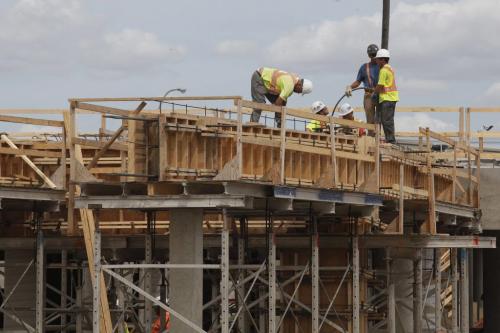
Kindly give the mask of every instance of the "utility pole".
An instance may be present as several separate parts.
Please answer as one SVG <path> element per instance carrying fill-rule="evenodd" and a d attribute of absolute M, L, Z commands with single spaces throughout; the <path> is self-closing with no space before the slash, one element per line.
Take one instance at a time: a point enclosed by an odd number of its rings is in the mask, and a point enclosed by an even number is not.
<path fill-rule="evenodd" d="M 383 6 L 382 27 L 382 37 L 381 48 L 388 49 L 389 47 L 389 36 L 390 14 L 390 0 L 383 0 Z"/>

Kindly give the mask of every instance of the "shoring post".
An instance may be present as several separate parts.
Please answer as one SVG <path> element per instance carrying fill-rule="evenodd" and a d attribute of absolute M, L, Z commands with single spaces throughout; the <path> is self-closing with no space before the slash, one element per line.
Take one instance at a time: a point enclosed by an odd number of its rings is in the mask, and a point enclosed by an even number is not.
<path fill-rule="evenodd" d="M 442 316 L 441 301 L 441 294 L 442 290 L 441 285 L 441 253 L 440 249 L 434 249 L 434 268 L 435 294 L 434 304 L 435 308 L 435 333 L 441 333 L 441 320 Z"/>
<path fill-rule="evenodd" d="M 94 274 L 93 297 L 93 314 L 92 318 L 93 326 L 93 333 L 100 333 L 100 317 L 101 305 L 100 301 L 101 277 L 101 236 L 100 231 L 96 229 L 94 232 Z"/>
<path fill-rule="evenodd" d="M 269 242 L 268 265 L 269 292 L 268 305 L 268 333 L 276 333 L 276 247 L 273 220 L 274 219 L 270 218 L 270 229 L 266 232 L 269 232 Z M 284 126 L 284 124 L 281 125 Z"/>
<path fill-rule="evenodd" d="M 225 208 L 223 208 L 223 227 L 221 241 L 221 280 L 220 285 L 221 299 L 221 314 L 220 318 L 221 326 L 221 333 L 229 333 L 229 265 L 229 240 L 230 222 Z"/>
<path fill-rule="evenodd" d="M 145 298 L 144 321 L 145 327 L 148 328 L 152 327 L 153 319 L 153 305 L 151 301 Z M 145 264 L 151 264 L 153 259 L 152 254 L 152 242 L 153 244 L 152 236 L 151 232 L 147 232 L 145 236 Z M 150 294 L 152 293 L 152 276 L 151 269 L 145 269 L 144 281 L 145 291 Z M 149 225 L 150 216 L 151 212 L 147 212 L 148 216 L 148 223 Z"/>
<path fill-rule="evenodd" d="M 460 263 L 459 267 L 460 269 L 459 273 L 460 277 L 460 321 L 461 333 L 469 333 L 469 285 L 468 281 L 469 277 L 468 270 L 468 250 L 465 248 L 461 248 L 459 257 L 460 259 Z"/>
<path fill-rule="evenodd" d="M 352 237 L 352 265 L 353 269 L 352 276 L 353 281 L 352 282 L 353 293 L 352 294 L 353 298 L 352 321 L 353 333 L 360 333 L 360 268 L 359 251 L 358 236 L 356 235 Z"/>
<path fill-rule="evenodd" d="M 117 297 L 119 305 L 119 310 L 120 308 L 121 313 L 119 317 L 120 319 L 117 324 L 117 329 L 118 333 L 126 333 L 125 331 L 125 327 L 126 321 L 125 314 L 126 308 L 125 303 L 125 299 L 124 286 L 118 285 L 117 288 Z"/>
<path fill-rule="evenodd" d="M 415 255 L 413 263 L 414 278 L 413 293 L 413 333 L 422 333 L 422 326 L 423 308 L 422 304 L 423 298 L 423 287 L 422 282 L 423 278 L 422 267 L 423 269 L 422 260 L 422 249 L 418 247 L 415 251 Z"/>
<path fill-rule="evenodd" d="M 244 265 L 246 261 L 245 262 L 246 242 L 246 233 L 247 223 L 246 218 L 242 218 L 239 220 L 240 224 L 240 231 L 238 241 L 238 265 Z M 243 311 L 238 318 L 238 327 L 240 332 L 246 332 L 249 330 L 248 323 L 248 316 L 246 311 Z M 238 273 L 238 282 L 243 281 L 246 276 L 245 269 L 241 268 Z M 239 295 L 246 295 L 246 289 L 244 284 L 242 284 L 238 287 L 239 291 Z M 238 306 L 245 301 L 238 298 Z"/>
<path fill-rule="evenodd" d="M 44 324 L 45 318 L 44 314 L 45 302 L 45 260 L 44 241 L 43 232 L 40 228 L 37 233 L 36 244 L 36 316 L 36 333 L 42 333 L 45 331 Z"/>
<path fill-rule="evenodd" d="M 386 249 L 386 262 L 387 296 L 388 304 L 387 325 L 387 329 L 388 333 L 396 333 L 396 313 L 395 290 L 395 286 L 392 267 L 393 263 L 391 255 L 391 250 L 388 246 Z"/>
<path fill-rule="evenodd" d="M 317 220 L 314 216 L 312 217 L 313 229 L 311 243 L 312 248 L 311 249 L 312 258 L 311 273 L 312 295 L 312 301 L 311 305 L 312 313 L 312 333 L 319 333 L 319 296 L 320 298 L 319 289 L 319 237 L 317 225 Z"/>
<path fill-rule="evenodd" d="M 67 269 L 66 267 L 68 262 L 67 261 L 67 250 L 62 250 L 61 253 L 61 308 L 66 310 L 67 304 Z M 61 313 L 61 324 L 62 328 L 61 332 L 64 333 L 66 332 L 66 328 L 67 318 L 65 312 Z"/>
<path fill-rule="evenodd" d="M 458 296 L 459 298 L 458 281 L 458 270 L 457 249 L 452 247 L 451 252 L 451 270 L 452 292 L 452 333 L 458 333 L 458 309 L 459 301 Z"/>
<path fill-rule="evenodd" d="M 83 288 L 81 284 L 81 282 L 76 289 L 76 304 L 77 308 L 76 319 L 76 333 L 82 333 L 83 331 L 83 299 L 82 294 Z"/>

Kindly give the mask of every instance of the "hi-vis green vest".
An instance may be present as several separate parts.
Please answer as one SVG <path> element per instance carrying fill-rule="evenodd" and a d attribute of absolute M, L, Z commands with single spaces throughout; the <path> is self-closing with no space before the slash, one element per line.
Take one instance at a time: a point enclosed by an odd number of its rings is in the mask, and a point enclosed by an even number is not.
<path fill-rule="evenodd" d="M 270 94 L 277 95 L 282 99 L 286 101 L 289 96 L 293 93 L 295 85 L 298 82 L 299 78 L 297 75 L 276 69 L 273 68 L 261 67 L 258 71 L 260 74 L 263 81 L 264 85 Z"/>
<path fill-rule="evenodd" d="M 399 101 L 399 95 L 396 84 L 394 72 L 392 68 L 389 64 L 385 64 L 381 69 L 380 68 L 378 85 L 382 85 L 384 87 L 384 91 L 379 94 L 379 102 L 381 103 L 385 101 Z"/>

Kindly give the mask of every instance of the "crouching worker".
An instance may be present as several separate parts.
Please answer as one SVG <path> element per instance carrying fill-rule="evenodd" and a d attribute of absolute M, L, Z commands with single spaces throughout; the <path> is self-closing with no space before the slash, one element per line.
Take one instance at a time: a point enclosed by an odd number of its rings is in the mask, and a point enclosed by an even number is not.
<path fill-rule="evenodd" d="M 327 127 L 326 123 L 315 120 L 312 120 L 307 124 L 306 129 L 307 131 L 316 133 L 323 132 L 327 129 Z M 329 111 L 326 105 L 321 101 L 317 101 L 313 103 L 311 107 L 311 111 L 315 114 L 327 116 L 329 113 Z"/>
<path fill-rule="evenodd" d="M 271 104 L 278 106 L 286 106 L 287 100 L 294 92 L 296 93 L 307 94 L 312 92 L 313 85 L 311 81 L 300 77 L 294 74 L 272 68 L 262 67 L 253 73 L 251 80 L 251 87 L 252 101 L 260 103 L 265 103 L 267 98 Z M 259 123 L 259 121 L 262 110 L 254 109 L 251 115 L 251 122 Z M 277 127 L 281 127 L 281 114 L 276 114 L 275 119 Z"/>
<path fill-rule="evenodd" d="M 341 105 L 340 109 L 337 114 L 337 115 L 343 119 L 357 121 L 361 121 L 359 120 L 354 118 L 354 109 L 350 104 L 346 103 L 345 103 Z M 345 134 L 355 134 L 352 128 L 346 126 L 342 126 L 340 129 L 341 132 Z M 366 134 L 366 130 L 363 128 L 359 128 L 358 131 L 359 136 L 367 135 Z"/>

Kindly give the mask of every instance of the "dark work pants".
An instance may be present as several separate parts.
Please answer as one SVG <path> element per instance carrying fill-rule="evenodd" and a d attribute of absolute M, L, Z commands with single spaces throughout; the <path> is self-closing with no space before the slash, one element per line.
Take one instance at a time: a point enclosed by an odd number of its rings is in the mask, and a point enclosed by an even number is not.
<path fill-rule="evenodd" d="M 380 118 L 383 128 L 385 136 L 386 142 L 391 143 L 396 143 L 395 137 L 395 133 L 394 118 L 396 102 L 389 101 L 385 101 L 379 104 L 379 114 Z"/>
<path fill-rule="evenodd" d="M 251 89 L 252 101 L 260 103 L 265 103 L 267 98 L 273 105 L 278 97 L 277 95 L 269 94 L 266 87 L 265 87 L 261 77 L 258 71 L 255 71 L 252 76 L 251 81 Z M 262 110 L 258 109 L 254 109 L 251 115 L 251 122 L 259 122 L 260 116 Z M 277 127 L 281 127 L 281 114 L 275 114 L 275 120 Z"/>

